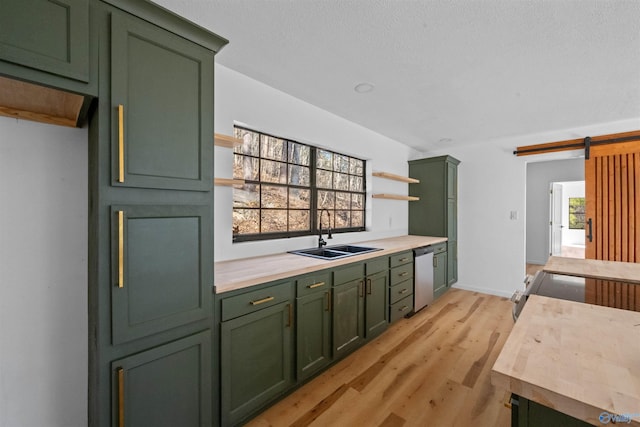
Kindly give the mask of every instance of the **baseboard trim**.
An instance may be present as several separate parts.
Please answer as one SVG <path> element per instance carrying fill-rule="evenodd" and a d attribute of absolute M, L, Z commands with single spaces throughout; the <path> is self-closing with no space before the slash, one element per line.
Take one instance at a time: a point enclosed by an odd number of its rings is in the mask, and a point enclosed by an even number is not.
<path fill-rule="evenodd" d="M 456 289 L 460 289 L 465 290 L 498 296 L 508 298 L 512 297 L 513 291 L 505 291 L 488 288 L 481 288 L 464 284 L 456 283 L 452 287 Z"/>

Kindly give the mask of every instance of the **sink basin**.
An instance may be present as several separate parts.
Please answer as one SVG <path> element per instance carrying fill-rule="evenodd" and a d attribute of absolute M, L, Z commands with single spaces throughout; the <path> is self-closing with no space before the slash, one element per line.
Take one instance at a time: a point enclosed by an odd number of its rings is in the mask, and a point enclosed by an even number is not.
<path fill-rule="evenodd" d="M 314 248 L 292 251 L 288 252 L 293 254 L 329 260 L 333 259 L 337 259 L 380 250 L 382 249 L 351 245 L 338 245 L 324 248 Z"/>

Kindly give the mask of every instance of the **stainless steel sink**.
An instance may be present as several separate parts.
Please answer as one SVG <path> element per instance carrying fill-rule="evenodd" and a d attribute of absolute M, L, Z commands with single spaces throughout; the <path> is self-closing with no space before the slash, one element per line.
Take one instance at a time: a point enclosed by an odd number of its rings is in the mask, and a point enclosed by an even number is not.
<path fill-rule="evenodd" d="M 337 245 L 324 248 L 314 248 L 291 251 L 288 252 L 293 254 L 329 260 L 342 258 L 371 252 L 380 250 L 382 249 L 351 245 Z"/>

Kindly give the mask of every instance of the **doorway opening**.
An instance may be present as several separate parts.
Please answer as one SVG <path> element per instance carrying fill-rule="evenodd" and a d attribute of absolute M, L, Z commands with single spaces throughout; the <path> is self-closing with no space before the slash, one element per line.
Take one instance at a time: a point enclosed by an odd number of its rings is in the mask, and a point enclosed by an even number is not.
<path fill-rule="evenodd" d="M 550 183 L 549 243 L 549 255 L 558 256 L 585 259 L 585 181 L 566 181 L 564 182 L 554 182 Z"/>

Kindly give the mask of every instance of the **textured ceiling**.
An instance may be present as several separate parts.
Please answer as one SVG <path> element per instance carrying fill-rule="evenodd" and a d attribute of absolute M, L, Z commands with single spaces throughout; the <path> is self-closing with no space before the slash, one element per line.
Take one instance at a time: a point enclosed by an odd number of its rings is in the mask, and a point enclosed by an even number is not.
<path fill-rule="evenodd" d="M 467 144 L 491 139 L 578 127 L 640 117 L 640 1 L 632 0 L 334 0 L 153 0 L 159 4 L 230 40 L 216 59 L 220 64 L 403 143 L 424 151 L 454 144 Z M 376 88 L 370 93 L 358 94 L 353 89 L 360 82 L 372 83 Z"/>

